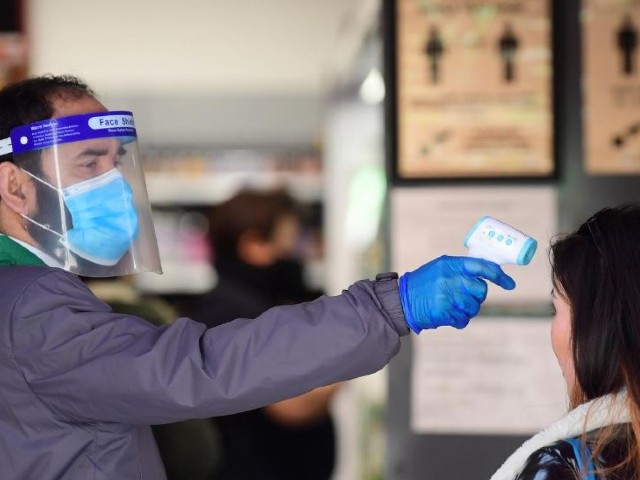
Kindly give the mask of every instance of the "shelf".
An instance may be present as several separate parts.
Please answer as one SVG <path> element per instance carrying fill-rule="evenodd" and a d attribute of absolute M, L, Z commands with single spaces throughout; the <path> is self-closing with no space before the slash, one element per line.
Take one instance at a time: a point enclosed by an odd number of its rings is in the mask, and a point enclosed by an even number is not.
<path fill-rule="evenodd" d="M 169 261 L 162 261 L 163 274 L 161 275 L 154 273 L 142 273 L 137 275 L 135 280 L 136 286 L 140 291 L 145 293 L 162 294 L 174 293 L 187 294 L 201 294 L 206 292 L 214 286 L 217 280 L 217 275 L 210 265 L 203 263 L 196 263 Z"/>
<path fill-rule="evenodd" d="M 285 172 L 230 172 L 195 174 L 168 172 L 145 172 L 148 193 L 152 205 L 162 206 L 171 205 L 200 205 L 220 203 L 230 198 L 236 193 L 243 188 L 267 189 L 286 188 L 293 198 L 301 202 L 309 203 L 322 201 L 322 177 L 317 174 L 312 174 Z"/>

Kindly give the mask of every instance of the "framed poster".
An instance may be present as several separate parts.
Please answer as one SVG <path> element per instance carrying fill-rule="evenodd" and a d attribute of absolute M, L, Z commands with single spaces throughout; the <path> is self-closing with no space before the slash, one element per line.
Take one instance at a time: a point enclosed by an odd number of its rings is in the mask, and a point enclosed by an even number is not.
<path fill-rule="evenodd" d="M 583 112 L 585 147 L 585 167 L 588 174 L 640 174 L 640 2 L 629 0 L 582 0 L 583 77 L 584 93 L 584 107 Z"/>
<path fill-rule="evenodd" d="M 463 0 L 387 0 L 385 4 L 385 37 L 388 96 L 387 125 L 390 136 L 392 175 L 396 183 L 437 179 L 519 178 L 548 178 L 554 175 L 551 9 L 549 0 L 486 0 L 482 2 Z"/>
<path fill-rule="evenodd" d="M 23 25 L 23 4 L 22 0 L 2 0 L 0 3 L 0 89 L 8 83 L 22 79 L 26 77 L 28 71 L 27 40 Z"/>

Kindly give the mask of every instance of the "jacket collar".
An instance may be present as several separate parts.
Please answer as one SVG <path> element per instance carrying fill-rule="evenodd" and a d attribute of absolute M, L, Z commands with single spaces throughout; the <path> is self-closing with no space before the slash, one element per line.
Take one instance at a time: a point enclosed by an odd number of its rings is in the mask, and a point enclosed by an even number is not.
<path fill-rule="evenodd" d="M 627 404 L 627 395 L 624 391 L 617 394 L 600 397 L 579 406 L 554 423 L 546 429 L 529 439 L 507 459 L 496 473 L 492 476 L 490 480 L 513 480 L 521 471 L 530 455 L 538 449 L 563 439 L 579 436 L 584 432 L 589 432 L 605 426 L 630 422 L 630 416 Z"/>
<path fill-rule="evenodd" d="M 7 236 L 5 235 L 0 235 L 0 267 L 14 265 L 25 265 L 46 266 L 45 262 L 36 255 Z"/>

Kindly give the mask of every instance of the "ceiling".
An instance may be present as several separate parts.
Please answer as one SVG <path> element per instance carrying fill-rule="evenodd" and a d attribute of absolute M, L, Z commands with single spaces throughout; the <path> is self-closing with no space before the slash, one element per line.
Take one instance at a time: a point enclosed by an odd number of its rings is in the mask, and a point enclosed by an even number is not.
<path fill-rule="evenodd" d="M 27 0 L 27 26 L 31 39 L 33 74 L 66 72 L 78 74 L 100 89 L 119 94 L 154 93 L 261 92 L 307 94 L 317 94 L 350 62 L 366 24 L 376 12 L 377 0 L 110 0 L 106 2 L 79 0 Z"/>

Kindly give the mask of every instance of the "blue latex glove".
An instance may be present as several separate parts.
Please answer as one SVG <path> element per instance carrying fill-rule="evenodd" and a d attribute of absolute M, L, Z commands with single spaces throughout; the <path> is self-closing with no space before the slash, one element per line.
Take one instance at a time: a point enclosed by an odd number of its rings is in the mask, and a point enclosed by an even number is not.
<path fill-rule="evenodd" d="M 400 277 L 399 284 L 401 302 L 406 321 L 415 334 L 424 329 L 434 329 L 441 326 L 452 326 L 459 329 L 464 328 L 479 311 L 481 303 L 486 299 L 488 285 L 483 279 L 488 280 L 508 290 L 515 288 L 515 282 L 496 263 L 478 258 L 442 256 Z"/>

